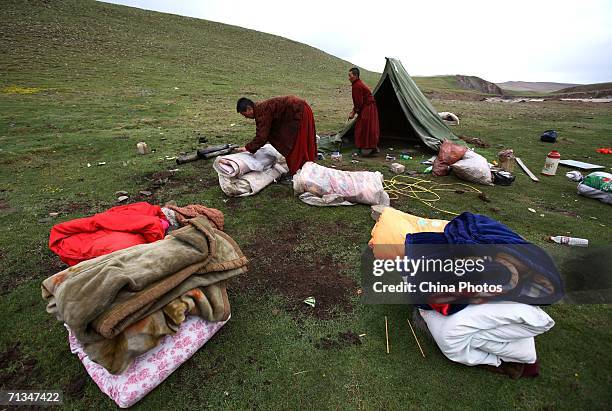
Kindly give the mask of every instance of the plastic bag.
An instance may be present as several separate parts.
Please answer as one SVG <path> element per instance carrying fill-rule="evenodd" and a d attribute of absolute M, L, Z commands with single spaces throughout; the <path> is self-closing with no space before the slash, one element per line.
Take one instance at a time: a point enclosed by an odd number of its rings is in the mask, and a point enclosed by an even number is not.
<path fill-rule="evenodd" d="M 587 175 L 584 179 L 582 183 L 588 186 L 605 192 L 612 193 L 612 174 L 604 172 L 594 172 Z"/>
<path fill-rule="evenodd" d="M 556 131 L 554 130 L 546 130 L 540 137 L 541 142 L 546 142 L 555 143 L 558 135 Z"/>
<path fill-rule="evenodd" d="M 466 146 L 459 145 L 446 140 L 441 145 L 438 155 L 433 164 L 432 173 L 437 176 L 443 176 L 448 174 L 450 170 L 449 167 L 456 162 L 462 159 L 468 149 Z"/>
<path fill-rule="evenodd" d="M 604 172 L 593 172 L 586 176 L 581 183 L 577 185 L 578 194 L 588 197 L 600 200 L 601 202 L 612 205 L 612 174 Z"/>
<path fill-rule="evenodd" d="M 466 152 L 462 159 L 454 163 L 451 167 L 454 174 L 459 178 L 468 181 L 488 185 L 493 185 L 492 181 L 491 172 L 487 160 L 482 156 L 471 150 Z"/>

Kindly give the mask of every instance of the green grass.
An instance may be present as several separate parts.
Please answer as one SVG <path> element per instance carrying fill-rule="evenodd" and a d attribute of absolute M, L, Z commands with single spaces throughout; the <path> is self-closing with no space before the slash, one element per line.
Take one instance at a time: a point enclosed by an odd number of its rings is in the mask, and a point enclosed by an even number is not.
<path fill-rule="evenodd" d="M 4 2 L 2 9 L 0 104 L 0 254 L 3 324 L 0 334 L 0 353 L 19 341 L 20 356 L 0 372 L 0 376 L 18 378 L 24 363 L 35 364 L 20 388 L 63 388 L 76 379 L 87 380 L 83 396 L 67 396 L 66 407 L 74 409 L 112 408 L 112 402 L 87 378 L 78 359 L 69 352 L 65 329 L 46 313 L 39 282 L 59 269 L 58 259 L 47 249 L 48 233 L 54 223 L 88 215 L 114 206 L 114 191 L 125 190 L 133 195 L 148 185 L 148 175 L 177 166 L 164 158 L 195 149 L 199 132 L 215 143 L 227 142 L 244 143 L 254 134 L 254 124 L 235 114 L 235 100 L 244 93 L 256 99 L 291 93 L 302 96 L 312 104 L 319 133 L 339 131 L 352 105 L 346 73 L 351 64 L 312 48 L 282 38 L 215 23 L 86 1 L 34 2 Z M 323 320 L 296 314 L 286 308 L 294 302 L 273 291 L 246 288 L 254 272 L 239 278 L 239 286 L 231 290 L 232 320 L 213 340 L 137 406 L 143 409 L 242 408 L 452 408 L 604 409 L 610 406 L 612 318 L 610 306 L 553 306 L 546 309 L 558 324 L 536 341 L 543 374 L 535 380 L 514 381 L 447 361 L 433 342 L 422 340 L 428 358 L 422 360 L 405 322 L 410 310 L 403 306 L 365 306 L 352 296 L 353 309 Z M 184 164 L 167 185 L 155 193 L 156 202 L 202 203 L 225 212 L 228 232 L 251 258 L 257 238 L 278 236 L 292 222 L 300 228 L 299 242 L 292 249 L 297 263 L 312 264 L 322 258 L 347 267 L 341 273 L 358 281 L 360 249 L 367 243 L 372 225 L 369 207 L 313 208 L 299 202 L 287 186 L 271 186 L 252 198 L 226 201 L 209 162 Z M 478 150 L 491 161 L 502 147 L 511 147 L 537 174 L 547 152 L 556 147 L 564 157 L 612 166 L 611 159 L 594 151 L 596 147 L 611 146 L 612 116 L 607 105 L 556 102 L 512 104 L 434 99 L 437 110 L 457 112 L 462 122 L 455 132 L 485 139 L 492 147 Z M 492 215 L 538 245 L 544 245 L 543 235 L 566 234 L 590 239 L 593 244 L 610 244 L 609 206 L 576 195 L 576 184 L 559 175 L 534 184 L 519 170 L 515 184 L 509 187 L 478 187 L 492 199 L 488 204 L 469 194 L 443 193 L 444 208 L 457 212 L 466 210 Z M 363 344 L 325 351 L 315 347 L 321 337 L 348 330 L 365 335 Z M 448 218 L 416 201 L 404 199 L 395 203 L 396 208 L 427 217 Z M 443 80 L 415 79 L 425 91 L 466 92 Z M 551 128 L 559 132 L 559 141 L 555 146 L 538 142 L 541 131 Z M 391 175 L 379 160 L 367 160 L 357 166 Z M 147 156 L 136 155 L 136 142 L 145 140 L 156 152 Z M 384 315 L 390 319 L 391 354 L 385 354 Z M 411 171 L 424 168 L 417 161 L 430 155 L 423 152 L 405 163 Z M 370 86 L 376 85 L 377 74 L 365 72 L 363 76 Z M 459 182 L 452 175 L 435 181 Z M 59 218 L 48 220 L 48 212 L 60 212 Z M 561 211 L 577 212 L 577 218 Z"/>

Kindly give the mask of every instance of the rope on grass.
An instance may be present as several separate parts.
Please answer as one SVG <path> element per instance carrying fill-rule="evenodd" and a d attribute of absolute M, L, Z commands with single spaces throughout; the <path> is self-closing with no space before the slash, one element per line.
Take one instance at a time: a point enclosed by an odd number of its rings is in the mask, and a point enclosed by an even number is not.
<path fill-rule="evenodd" d="M 421 178 L 403 175 L 396 175 L 390 180 L 384 180 L 384 190 L 388 193 L 391 200 L 396 200 L 403 196 L 415 199 L 436 210 L 444 213 L 456 216 L 460 214 L 454 212 L 442 209 L 436 206 L 435 203 L 443 198 L 437 193 L 443 191 L 456 191 L 458 186 L 468 188 L 470 192 L 481 194 L 483 193 L 473 186 L 463 183 L 437 183 L 427 180 Z M 409 179 L 409 181 L 402 181 L 405 179 Z M 424 193 L 427 197 L 423 198 Z"/>

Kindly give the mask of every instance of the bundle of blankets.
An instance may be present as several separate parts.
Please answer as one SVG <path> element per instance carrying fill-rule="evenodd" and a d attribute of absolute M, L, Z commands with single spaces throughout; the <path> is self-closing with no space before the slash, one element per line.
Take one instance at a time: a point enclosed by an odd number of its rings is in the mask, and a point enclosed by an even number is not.
<path fill-rule="evenodd" d="M 42 281 L 42 295 L 47 303 L 47 311 L 65 324 L 70 333 L 73 352 L 77 353 L 98 385 L 121 406 L 131 405 L 149 391 L 141 389 L 127 399 L 127 385 L 122 392 L 105 384 L 115 380 L 113 375 L 127 375 L 131 377 L 142 367 L 134 362 L 136 358 L 143 358 L 160 346 L 165 346 L 158 351 L 166 355 L 163 377 L 158 383 L 199 348 L 207 340 L 201 337 L 187 356 L 173 356 L 184 340 L 173 338 L 190 317 L 197 317 L 199 322 L 191 322 L 190 332 L 203 336 L 206 329 L 208 338 L 230 318 L 230 307 L 226 287 L 227 280 L 246 271 L 247 259 L 232 238 L 218 228 L 223 228 L 223 213 L 200 205 L 159 207 L 144 203 L 119 207 L 89 218 L 60 224 L 54 227 L 50 243 L 63 259 L 72 262 L 81 261 Z M 131 215 L 136 210 L 146 211 L 143 217 L 151 217 L 150 225 L 142 224 L 144 228 L 156 225 L 161 219 L 166 223 L 159 226 L 178 227 L 160 239 L 153 240 L 163 234 L 163 230 L 155 236 L 148 235 L 152 231 L 136 232 L 133 225 L 121 226 L 120 220 L 138 221 L 137 214 Z M 118 243 L 126 247 L 119 250 L 102 248 L 97 240 L 105 235 L 134 240 L 131 246 L 126 241 Z M 67 232 L 67 226 L 74 236 L 64 235 L 59 242 L 59 234 Z M 76 229 L 80 223 L 85 231 L 79 233 Z"/>
<path fill-rule="evenodd" d="M 464 212 L 446 224 L 442 232 L 430 232 L 408 233 L 405 240 L 406 256 L 411 259 L 425 258 L 430 259 L 449 257 L 472 256 L 476 255 L 484 260 L 482 272 L 473 271 L 464 279 L 477 283 L 499 284 L 503 287 L 500 293 L 480 292 L 467 293 L 463 292 L 434 294 L 429 298 L 433 301 L 444 301 L 443 304 L 433 304 L 428 305 L 444 314 L 456 312 L 468 305 L 461 302 L 478 303 L 496 300 L 524 302 L 530 304 L 551 304 L 562 298 L 564 290 L 560 276 L 553 261 L 544 250 L 530 243 L 501 223 L 486 216 Z M 429 281 L 457 280 L 456 274 L 439 270 L 427 271 Z"/>
<path fill-rule="evenodd" d="M 237 197 L 250 196 L 256 194 L 268 185 L 276 181 L 283 175 L 289 172 L 285 159 L 272 145 L 266 144 L 255 153 L 244 152 L 217 157 L 213 164 L 214 170 L 218 173 L 219 183 L 222 190 L 225 194 L 231 197 Z"/>
<path fill-rule="evenodd" d="M 390 205 L 389 195 L 384 191 L 383 185 L 384 177 L 380 172 L 358 171 L 344 171 L 325 167 L 312 162 L 308 162 L 293 176 L 293 184 L 294 192 L 299 196 L 300 200 L 310 205 L 321 206 L 332 206 L 353 205 L 357 203 L 372 205 Z"/>
<path fill-rule="evenodd" d="M 418 312 L 424 320 L 436 343 L 447 358 L 468 365 L 482 365 L 500 367 L 506 362 L 533 365 L 537 360 L 534 337 L 547 331 L 554 326 L 554 321 L 539 307 L 516 301 L 524 301 L 535 304 L 543 298 L 548 304 L 561 298 L 563 291 L 562 282 L 550 259 L 544 251 L 531 244 L 502 224 L 485 216 L 468 213 L 464 213 L 451 221 L 427 219 L 407 214 L 389 207 L 384 209 L 372 231 L 372 237 L 369 243 L 376 259 L 393 259 L 397 257 L 416 257 L 412 248 L 416 245 L 475 244 L 494 245 L 509 253 L 503 267 L 508 269 L 512 287 L 506 287 L 499 296 L 472 294 L 466 304 L 465 295 L 442 294 L 433 296 L 429 304 L 418 304 Z M 513 244 L 528 245 L 529 254 L 519 255 L 512 248 Z M 485 266 L 485 275 L 492 266 Z M 458 300 L 462 304 L 453 304 Z"/>

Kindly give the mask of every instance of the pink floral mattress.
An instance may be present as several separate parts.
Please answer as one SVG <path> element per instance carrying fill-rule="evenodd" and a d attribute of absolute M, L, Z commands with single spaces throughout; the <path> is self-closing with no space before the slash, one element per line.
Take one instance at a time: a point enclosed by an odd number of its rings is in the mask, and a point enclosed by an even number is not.
<path fill-rule="evenodd" d="M 109 396 L 119 407 L 124 408 L 130 407 L 140 400 L 163 381 L 182 364 L 186 361 L 216 333 L 227 321 L 214 323 L 208 322 L 197 316 L 190 316 L 181 326 L 175 335 L 165 337 L 157 347 L 136 358 L 134 362 L 124 373 L 116 375 L 111 374 L 104 368 L 91 360 L 83 350 L 81 344 L 69 330 L 69 341 L 71 352 L 76 354 L 85 367 L 87 372 L 98 386 L 102 392 Z"/>

